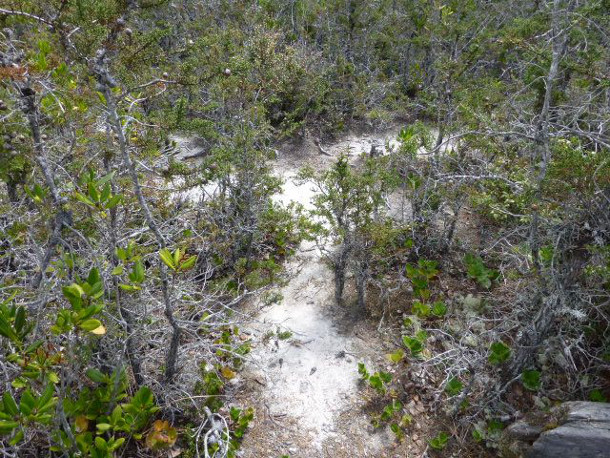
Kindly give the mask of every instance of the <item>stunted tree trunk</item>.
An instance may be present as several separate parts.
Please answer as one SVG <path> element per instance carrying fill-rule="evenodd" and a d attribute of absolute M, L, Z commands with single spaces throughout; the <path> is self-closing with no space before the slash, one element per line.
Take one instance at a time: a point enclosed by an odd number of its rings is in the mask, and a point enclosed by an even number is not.
<path fill-rule="evenodd" d="M 28 82 L 24 84 L 16 84 L 17 89 L 21 98 L 22 110 L 28 120 L 30 130 L 34 144 L 35 160 L 39 167 L 43 175 L 46 185 L 50 192 L 56 212 L 52 225 L 52 233 L 49 239 L 45 253 L 39 265 L 39 270 L 34 277 L 32 285 L 35 289 L 39 287 L 44 277 L 44 273 L 47 269 L 57 246 L 61 239 L 61 233 L 64 226 L 69 225 L 72 218 L 71 213 L 65 209 L 65 199 L 61 197 L 59 192 L 55 184 L 55 178 L 52 170 L 48 163 L 41 134 L 40 125 L 40 115 L 38 106 L 36 100 L 36 92 Z"/>
<path fill-rule="evenodd" d="M 549 120 L 553 91 L 559 72 L 559 66 L 567 44 L 566 30 L 562 28 L 561 19 L 563 15 L 561 8 L 562 0 L 554 0 L 552 14 L 552 34 L 551 39 L 552 59 L 545 82 L 546 87 L 544 101 L 535 126 L 536 130 L 536 143 L 534 151 L 533 164 L 534 169 L 538 168 L 536 175 L 536 186 L 532 206 L 532 219 L 530 227 L 530 249 L 535 270 L 538 277 L 539 291 L 536 301 L 536 315 L 531 323 L 522 333 L 516 344 L 516 349 L 514 357 L 506 374 L 506 379 L 511 379 L 517 376 L 532 360 L 538 347 L 548 335 L 553 325 L 557 313 L 564 303 L 566 295 L 565 291 L 569 286 L 566 279 L 559 272 L 543 273 L 540 258 L 541 239 L 540 216 L 539 207 L 542 202 L 542 188 L 551 158 L 550 139 L 549 134 L 550 124 Z M 564 243 L 555 245 L 555 251 L 565 250 Z"/>
<path fill-rule="evenodd" d="M 554 88 L 558 75 L 560 62 L 565 51 L 567 40 L 566 31 L 561 28 L 560 19 L 560 12 L 561 0 L 554 0 L 552 16 L 553 25 L 552 30 L 552 59 L 548 74 L 545 80 L 545 94 L 542 108 L 536 126 L 536 141 L 535 154 L 533 159 L 534 167 L 538 167 L 534 200 L 532 207 L 532 222 L 530 228 L 530 245 L 534 266 L 539 274 L 541 269 L 539 253 L 540 249 L 540 239 L 539 234 L 540 216 L 538 208 L 542 195 L 542 184 L 545 178 L 551 157 L 549 133 L 549 121 L 551 104 Z"/>
<path fill-rule="evenodd" d="M 159 249 L 166 248 L 166 242 L 143 194 L 138 175 L 135 165 L 131 157 L 121 121 L 119 117 L 114 94 L 111 89 L 116 86 L 116 82 L 109 72 L 107 60 L 108 48 L 103 48 L 97 51 L 97 58 L 93 67 L 93 73 L 97 80 L 100 91 L 105 96 L 108 122 L 118 141 L 121 155 L 132 182 L 136 196 L 146 222 L 157 242 Z M 182 330 L 175 319 L 167 268 L 159 256 L 158 263 L 165 309 L 164 314 L 172 329 L 171 339 L 166 358 L 165 377 L 166 382 L 170 383 L 175 376 L 179 344 Z M 115 27 L 107 43 L 112 43 L 116 41 L 118 31 Z"/>
<path fill-rule="evenodd" d="M 113 275 L 113 285 L 115 292 L 115 298 L 117 309 L 125 323 L 125 330 L 127 335 L 126 342 L 126 349 L 127 355 L 133 374 L 136 385 L 141 386 L 144 382 L 141 366 L 141 359 L 135 342 L 134 333 L 135 330 L 133 314 L 125 305 L 122 300 L 122 291 L 119 285 L 119 278 Z M 117 227 L 117 213 L 116 206 L 110 210 L 109 234 L 112 256 L 112 262 L 113 268 L 119 266 L 119 260 L 116 254 L 116 249 L 118 248 L 117 239 L 118 228 Z M 106 156 L 104 159 L 104 164 L 107 174 L 111 173 L 111 166 L 110 157 Z M 112 194 L 116 196 L 117 190 L 114 179 L 110 181 Z M 111 139 L 110 131 L 108 129 L 108 142 L 110 147 Z"/>
<path fill-rule="evenodd" d="M 367 261 L 363 259 L 357 263 L 356 279 L 357 297 L 357 302 L 358 308 L 361 313 L 366 313 L 366 293 L 368 284 L 369 276 L 369 266 Z"/>
<path fill-rule="evenodd" d="M 343 295 L 346 277 L 346 273 L 350 255 L 350 248 L 344 244 L 337 249 L 337 251 L 333 257 L 334 280 L 335 286 L 335 300 L 337 304 L 342 305 L 343 301 Z"/>

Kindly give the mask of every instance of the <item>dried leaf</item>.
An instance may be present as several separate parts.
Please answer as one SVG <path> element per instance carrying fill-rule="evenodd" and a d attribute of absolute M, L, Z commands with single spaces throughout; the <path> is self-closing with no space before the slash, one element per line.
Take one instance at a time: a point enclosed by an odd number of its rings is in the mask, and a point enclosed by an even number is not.
<path fill-rule="evenodd" d="M 75 418 L 75 429 L 77 433 L 80 433 L 88 430 L 89 420 L 83 415 L 81 415 Z"/>
<path fill-rule="evenodd" d="M 221 371 L 222 376 L 228 380 L 229 380 L 233 379 L 236 375 L 236 373 L 228 367 L 226 367 L 226 366 L 222 368 Z"/>
<path fill-rule="evenodd" d="M 102 325 L 90 331 L 92 334 L 99 335 L 104 335 L 106 332 L 106 328 Z"/>

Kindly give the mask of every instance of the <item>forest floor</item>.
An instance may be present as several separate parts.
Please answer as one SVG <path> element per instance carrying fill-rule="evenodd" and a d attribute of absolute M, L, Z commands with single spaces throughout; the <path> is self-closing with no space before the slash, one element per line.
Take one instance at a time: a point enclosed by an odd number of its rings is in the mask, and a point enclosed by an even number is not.
<path fill-rule="evenodd" d="M 355 307 L 338 307 L 334 300 L 333 273 L 324 261 L 323 255 L 314 242 L 303 242 L 296 254 L 287 263 L 285 281 L 277 288 L 275 302 L 261 297 L 250 304 L 254 318 L 242 330 L 251 337 L 252 347 L 251 355 L 236 383 L 236 400 L 239 404 L 254 407 L 257 413 L 252 427 L 246 435 L 241 449 L 244 457 L 256 458 L 305 457 L 387 457 L 422 456 L 426 443 L 415 434 L 399 446 L 389 429 L 373 430 L 367 410 L 368 401 L 359 382 L 358 363 L 363 362 L 372 369 L 389 365 L 383 356 L 394 347 L 388 337 L 377 330 L 377 323 L 354 314 Z M 308 145 L 279 155 L 273 166 L 276 174 L 284 179 L 283 193 L 277 199 L 283 203 L 298 202 L 311 209 L 311 198 L 316 194 L 310 183 L 299 184 L 292 181 L 300 168 L 308 164 L 318 170 L 328 167 L 343 152 L 350 152 L 350 160 L 356 161 L 362 152 L 369 153 L 372 142 L 382 145 L 396 137 L 395 131 L 373 136 L 353 135 L 323 148 L 330 156 L 321 155 L 314 145 Z"/>

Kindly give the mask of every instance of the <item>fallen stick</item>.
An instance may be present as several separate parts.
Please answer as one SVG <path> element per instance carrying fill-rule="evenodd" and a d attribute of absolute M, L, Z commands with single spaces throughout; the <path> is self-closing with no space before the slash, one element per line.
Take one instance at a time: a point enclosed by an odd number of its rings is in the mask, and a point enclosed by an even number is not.
<path fill-rule="evenodd" d="M 317 147 L 321 155 L 322 154 L 331 157 L 333 156 L 325 150 L 321 145 L 320 141 L 318 138 L 314 138 L 314 143 Z"/>

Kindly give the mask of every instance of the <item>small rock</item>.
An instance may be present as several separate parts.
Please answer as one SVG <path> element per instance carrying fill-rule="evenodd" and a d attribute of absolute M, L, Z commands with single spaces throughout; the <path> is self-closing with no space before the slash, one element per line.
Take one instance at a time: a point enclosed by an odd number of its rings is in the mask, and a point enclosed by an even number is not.
<path fill-rule="evenodd" d="M 409 414 L 414 415 L 416 414 L 416 410 L 414 401 L 411 400 L 405 407 L 405 408 Z"/>
<path fill-rule="evenodd" d="M 539 426 L 535 425 L 531 425 L 524 421 L 519 421 L 509 426 L 506 430 L 505 434 L 509 435 L 519 440 L 528 441 L 533 441 L 541 435 L 543 428 Z"/>

